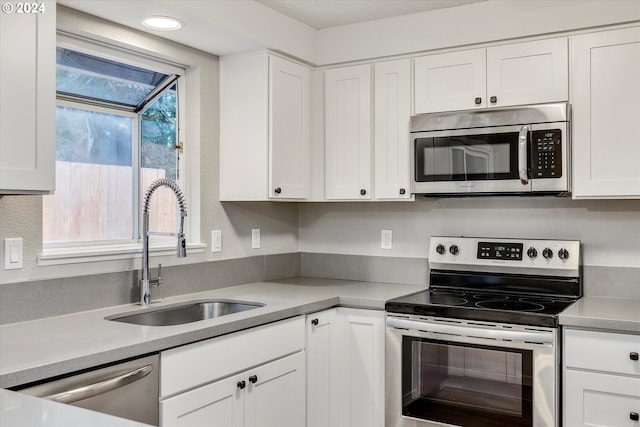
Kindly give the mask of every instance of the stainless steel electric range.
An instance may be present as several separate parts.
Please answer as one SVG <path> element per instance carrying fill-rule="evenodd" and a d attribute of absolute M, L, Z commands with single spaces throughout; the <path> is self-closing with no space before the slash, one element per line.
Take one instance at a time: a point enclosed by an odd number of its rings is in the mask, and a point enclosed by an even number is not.
<path fill-rule="evenodd" d="M 557 315 L 582 296 L 580 242 L 532 239 L 507 239 L 452 237 L 431 237 L 429 253 L 430 283 L 426 290 L 387 302 L 386 397 L 386 427 L 457 426 L 478 427 L 558 427 L 560 418 L 559 409 L 560 351 Z"/>

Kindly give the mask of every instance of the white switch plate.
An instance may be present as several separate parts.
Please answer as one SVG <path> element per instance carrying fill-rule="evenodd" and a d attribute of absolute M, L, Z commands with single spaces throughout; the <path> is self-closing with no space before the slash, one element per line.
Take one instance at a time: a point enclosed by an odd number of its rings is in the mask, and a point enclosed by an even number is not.
<path fill-rule="evenodd" d="M 5 238 L 4 241 L 4 266 L 5 270 L 19 269 L 23 268 L 23 238 Z"/>
<path fill-rule="evenodd" d="M 252 249 L 259 249 L 260 247 L 260 229 L 252 229 Z"/>
<path fill-rule="evenodd" d="M 212 241 L 211 252 L 221 252 L 222 248 L 222 239 L 221 230 L 212 230 L 211 235 L 212 233 Z"/>
<path fill-rule="evenodd" d="M 381 230 L 381 248 L 389 250 L 392 249 L 393 244 L 392 243 L 392 230 L 383 230 L 385 229 Z"/>

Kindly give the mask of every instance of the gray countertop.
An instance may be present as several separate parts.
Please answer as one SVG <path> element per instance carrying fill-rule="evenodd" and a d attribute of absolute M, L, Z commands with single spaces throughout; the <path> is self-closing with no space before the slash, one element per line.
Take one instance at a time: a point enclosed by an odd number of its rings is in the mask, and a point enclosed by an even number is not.
<path fill-rule="evenodd" d="M 9 324 L 0 326 L 0 388 L 8 388 L 122 360 L 241 330 L 298 315 L 315 312 L 339 305 L 360 308 L 383 310 L 386 300 L 420 290 L 422 286 L 310 278 L 294 278 L 279 281 L 261 282 L 168 298 L 151 306 L 157 306 L 185 301 L 218 298 L 259 302 L 267 305 L 249 311 L 232 314 L 213 319 L 175 326 L 142 326 L 105 320 L 106 316 L 122 313 L 139 311 L 141 307 L 135 304 L 124 305 L 31 321 Z"/>
<path fill-rule="evenodd" d="M 8 388 L 167 349 L 298 315 L 311 313 L 339 305 L 359 308 L 383 310 L 386 300 L 421 290 L 421 286 L 314 278 L 294 278 L 276 281 L 261 282 L 173 297 L 151 305 L 155 307 L 186 301 L 216 298 L 260 302 L 266 306 L 248 311 L 188 324 L 172 326 L 142 326 L 105 320 L 104 318 L 115 314 L 140 311 L 141 307 L 135 304 L 117 306 L 43 319 L 0 326 L 0 388 Z M 640 299 L 585 297 L 560 314 L 560 324 L 566 327 L 577 327 L 635 333 L 640 333 Z"/>
<path fill-rule="evenodd" d="M 6 390 L 0 389 L 0 424 L 4 427 L 61 427 L 80 426 L 103 427 L 152 427 L 148 425 L 96 412 L 81 408 Z"/>
<path fill-rule="evenodd" d="M 564 311 L 559 317 L 560 324 L 565 327 L 572 327 L 605 330 L 616 332 L 626 332 L 640 334 L 640 299 L 626 298 L 591 297 L 587 296 L 582 298 Z"/>
<path fill-rule="evenodd" d="M 278 281 L 254 283 L 170 298 L 152 304 L 152 308 L 186 301 L 216 298 L 260 302 L 266 306 L 249 311 L 183 325 L 159 327 L 145 326 L 109 321 L 103 318 L 116 314 L 141 311 L 140 305 L 131 304 L 0 326 L 0 387 L 7 388 L 151 353 L 298 315 L 311 313 L 338 306 L 383 310 L 386 300 L 421 290 L 421 286 L 310 278 L 294 278 Z M 0 418 L 2 425 L 17 426 L 34 417 L 41 420 L 43 415 L 60 422 L 46 425 L 69 425 L 69 420 L 75 420 L 77 425 L 137 426 L 141 424 L 0 389 Z M 640 299 L 585 297 L 560 314 L 561 326 L 585 328 L 640 334 Z"/>

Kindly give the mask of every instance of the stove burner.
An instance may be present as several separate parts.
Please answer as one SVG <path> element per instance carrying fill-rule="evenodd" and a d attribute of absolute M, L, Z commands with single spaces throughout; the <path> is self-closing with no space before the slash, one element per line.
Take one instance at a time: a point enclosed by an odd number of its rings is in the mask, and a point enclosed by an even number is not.
<path fill-rule="evenodd" d="M 515 311 L 527 312 L 534 311 L 539 311 L 544 309 L 543 305 L 531 302 L 523 301 L 501 300 L 486 300 L 475 303 L 476 306 L 482 308 L 502 310 Z"/>

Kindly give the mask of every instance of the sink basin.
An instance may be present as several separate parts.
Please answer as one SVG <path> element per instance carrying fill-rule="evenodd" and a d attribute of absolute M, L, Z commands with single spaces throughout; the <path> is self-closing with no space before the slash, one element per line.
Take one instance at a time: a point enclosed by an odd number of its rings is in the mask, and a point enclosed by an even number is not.
<path fill-rule="evenodd" d="M 107 320 L 149 326 L 167 326 L 184 324 L 218 317 L 249 310 L 261 307 L 265 305 L 260 303 L 229 300 L 206 300 L 202 301 L 193 301 L 171 305 L 155 309 L 151 308 L 143 311 L 109 316 L 105 318 Z"/>

